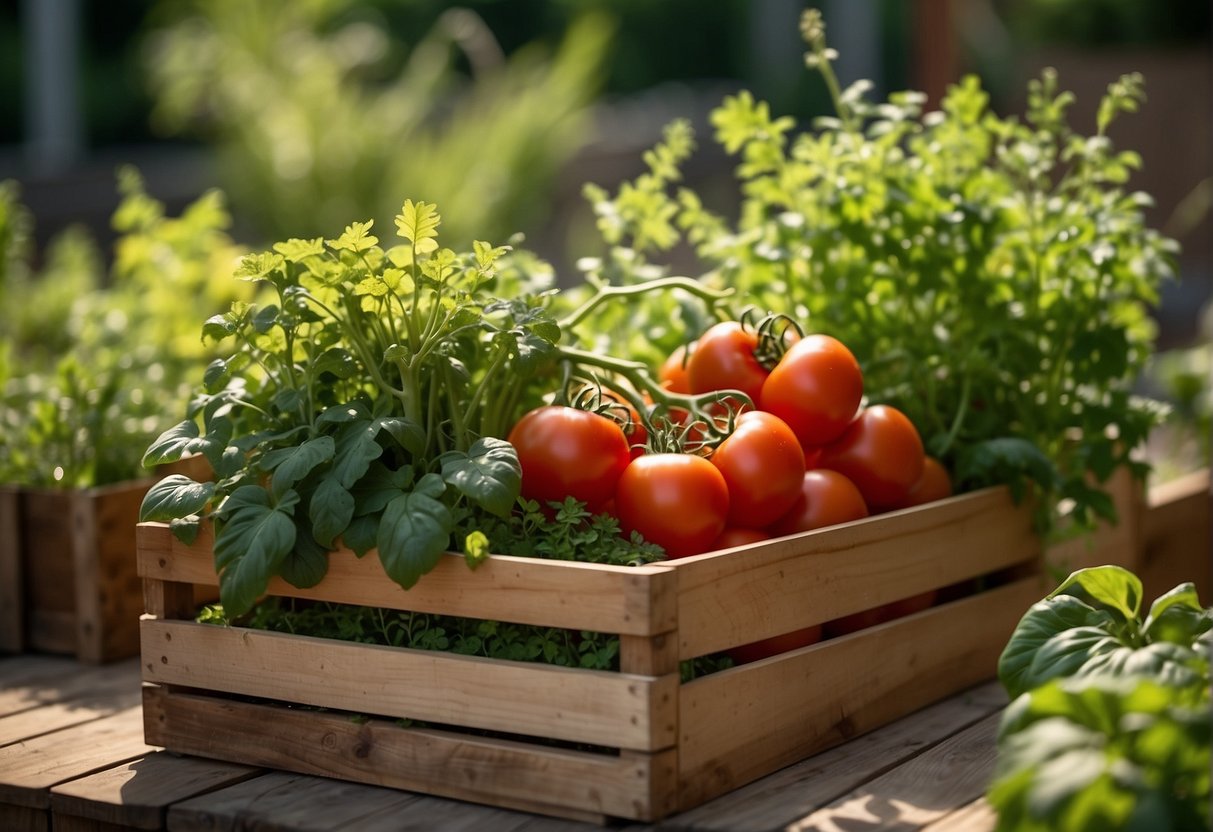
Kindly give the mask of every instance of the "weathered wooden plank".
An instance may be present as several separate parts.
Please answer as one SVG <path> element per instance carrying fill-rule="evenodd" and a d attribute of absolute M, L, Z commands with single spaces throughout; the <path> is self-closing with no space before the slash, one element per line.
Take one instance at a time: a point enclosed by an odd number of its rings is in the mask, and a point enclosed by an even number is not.
<path fill-rule="evenodd" d="M 78 582 L 77 605 L 78 658 L 87 662 L 105 662 L 138 654 L 139 618 L 142 611 L 142 584 L 137 572 L 135 531 L 141 502 L 153 480 L 144 480 L 96 489 L 76 495 L 77 514 L 81 519 L 76 529 L 76 566 L 78 575 L 87 576 L 89 589 L 82 593 Z"/>
<path fill-rule="evenodd" d="M 1015 506 L 1006 488 L 989 489 L 882 516 L 753 545 L 742 557 L 734 553 L 707 554 L 672 562 L 678 573 L 680 658 L 690 658 L 806 627 L 1035 559 L 1041 546 L 1033 531 L 1029 506 Z"/>
<path fill-rule="evenodd" d="M 653 807 L 644 805 L 644 784 L 651 774 L 641 755 L 630 759 L 431 729 L 405 728 L 379 719 L 358 723 L 340 715 L 279 708 L 152 688 L 145 690 L 146 739 L 178 752 L 343 779 L 528 810 L 591 812 L 599 816 L 651 815 Z"/>
<path fill-rule="evenodd" d="M 0 747 L 32 738 L 108 716 L 141 705 L 141 695 L 137 680 L 123 678 L 119 680 L 106 680 L 85 695 L 26 710 L 16 714 L 0 717 Z"/>
<path fill-rule="evenodd" d="M 863 785 L 836 801 L 787 826 L 788 832 L 807 832 L 857 828 L 916 829 L 944 817 L 954 807 L 965 805 L 981 797 L 987 786 L 995 764 L 995 738 L 1000 715 L 995 713 L 907 762 Z"/>
<path fill-rule="evenodd" d="M 924 827 L 923 832 L 993 832 L 997 824 L 997 814 L 989 803 L 982 797 L 945 815 L 940 819 Z"/>
<path fill-rule="evenodd" d="M 28 709 L 89 695 L 93 691 L 125 687 L 135 690 L 139 687 L 139 667 L 135 659 L 105 667 L 83 667 L 71 659 L 57 657 L 23 656 L 0 662 L 0 715 L 12 715 Z"/>
<path fill-rule="evenodd" d="M 259 776 L 261 769 L 195 758 L 179 757 L 160 751 L 123 764 L 55 786 L 51 791 L 52 822 L 56 830 L 91 822 L 127 829 L 159 830 L 164 828 L 168 808 L 175 803 Z"/>
<path fill-rule="evenodd" d="M 565 628 L 650 636 L 674 629 L 676 612 L 675 579 L 669 566 L 626 567 L 492 555 L 471 574 L 458 554 L 446 557 L 412 589 L 405 591 L 387 578 L 374 551 L 359 559 L 347 550 L 331 553 L 328 572 L 321 588 L 298 589 L 277 578 L 270 583 L 268 594 L 330 601 Z M 146 578 L 187 583 L 215 585 L 211 536 L 209 527 L 189 546 L 165 534 L 161 524 L 140 524 L 139 573 Z"/>
<path fill-rule="evenodd" d="M 20 520 L 20 490 L 14 486 L 0 485 L 0 652 L 19 653 L 23 651 L 25 642 L 24 587 L 24 574 Z"/>
<path fill-rule="evenodd" d="M 75 654 L 75 622 L 76 580 L 72 560 L 72 540 L 70 532 L 71 498 L 69 492 L 44 489 L 29 489 L 24 492 L 22 500 L 23 518 L 22 532 L 25 543 L 24 567 L 26 592 L 27 642 L 33 650 Z"/>
<path fill-rule="evenodd" d="M 108 717 L 0 748 L 0 803 L 44 809 L 49 806 L 49 790 L 52 786 L 143 755 L 154 749 L 144 743 L 139 728 L 142 722 L 142 710 L 136 707 Z"/>
<path fill-rule="evenodd" d="M 998 682 L 989 682 L 957 695 L 807 759 L 667 820 L 661 828 L 674 832 L 769 832 L 789 825 L 846 794 L 980 720 L 1000 711 L 1008 699 Z"/>
<path fill-rule="evenodd" d="M 9 830 L 22 830 L 22 832 L 47 832 L 50 827 L 50 820 L 49 813 L 46 809 L 9 805 L 0 802 L 0 829 Z"/>
<path fill-rule="evenodd" d="M 213 690 L 366 714 L 419 720 L 640 750 L 656 750 L 674 745 L 676 735 L 669 719 L 653 719 L 659 704 L 674 699 L 678 676 L 653 677 L 567 668 L 345 642 L 202 624 L 144 619 L 144 681 Z"/>
<path fill-rule="evenodd" d="M 1024 610 L 1046 592 L 1040 578 L 1031 578 L 844 637 L 695 680 L 681 687 L 679 760 L 681 807 L 689 808 L 771 772 L 995 675 L 997 658 Z"/>

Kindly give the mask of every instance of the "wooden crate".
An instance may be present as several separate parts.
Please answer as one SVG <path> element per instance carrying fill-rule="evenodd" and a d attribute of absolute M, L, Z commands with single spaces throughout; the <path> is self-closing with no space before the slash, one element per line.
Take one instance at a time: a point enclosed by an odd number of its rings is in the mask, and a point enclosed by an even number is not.
<path fill-rule="evenodd" d="M 1028 606 L 1055 583 L 1040 567 L 1059 572 L 1110 561 L 1142 573 L 1148 600 L 1180 580 L 1195 580 L 1209 603 L 1209 476 L 1207 471 L 1143 494 L 1126 475 L 1111 484 L 1122 522 L 1050 548 L 1042 562 L 1027 508 L 1014 508 L 1005 490 L 995 489 L 809 534 L 639 569 L 497 557 L 473 574 L 454 555 L 407 594 L 386 580 L 376 560 L 338 552 L 322 586 L 301 591 L 275 581 L 272 594 L 620 633 L 622 673 L 563 669 L 192 624 L 186 583 L 213 580 L 209 540 L 183 547 L 158 524 L 140 530 L 140 561 L 150 614 L 144 622 L 145 739 L 175 751 L 567 816 L 653 820 L 691 807 L 989 677 L 1013 626 Z M 943 589 L 946 602 L 929 610 L 686 683 L 678 682 L 678 661 L 876 606 L 929 589 Z M 423 720 L 450 728 L 403 728 L 394 718 Z M 985 590 L 965 595 L 954 590 L 984 577 Z"/>
<path fill-rule="evenodd" d="M 0 486 L 0 652 L 42 652 L 74 655 L 81 661 L 99 664 L 139 654 L 139 619 L 143 609 L 142 583 L 136 568 L 136 529 L 141 503 L 155 476 L 96 488 L 63 490 Z M 198 457 L 165 469 L 204 479 L 210 468 Z M 208 599 L 215 596 L 213 590 L 205 593 Z"/>
<path fill-rule="evenodd" d="M 146 741 L 177 752 L 341 778 L 545 813 L 602 820 L 614 817 L 651 821 L 688 808 L 993 676 L 998 655 L 1023 611 L 1047 590 L 1028 508 L 1014 506 L 1006 489 L 991 489 L 836 527 L 668 563 L 632 568 L 495 556 L 472 573 L 453 555 L 406 593 L 386 579 L 376 558 L 333 553 L 329 574 L 318 587 L 302 591 L 275 580 L 270 594 L 620 634 L 621 672 L 582 670 L 358 644 L 193 623 L 188 584 L 214 581 L 210 537 L 183 546 L 159 523 L 139 529 L 139 563 L 148 607 L 142 628 Z M 986 586 L 919 613 L 681 684 L 679 662 L 931 591 L 977 584 Z M 399 718 L 425 721 L 430 727 L 401 727 Z"/>
<path fill-rule="evenodd" d="M 137 655 L 139 648 L 138 620 L 142 609 L 142 591 L 134 556 L 139 506 L 153 478 L 97 488 L 64 490 L 7 488 L 0 491 L 0 549 L 0 571 L 5 577 L 0 595 L 0 618 L 6 631 L 0 649 L 10 652 L 30 651 L 73 654 L 82 661 L 96 663 Z"/>

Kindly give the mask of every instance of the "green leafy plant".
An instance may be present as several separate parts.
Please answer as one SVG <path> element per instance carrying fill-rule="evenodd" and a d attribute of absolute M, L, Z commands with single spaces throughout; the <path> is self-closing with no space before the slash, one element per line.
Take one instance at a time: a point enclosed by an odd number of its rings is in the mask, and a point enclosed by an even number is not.
<path fill-rule="evenodd" d="M 1172 276 L 1176 244 L 1145 226 L 1142 210 L 1150 198 L 1126 186 L 1140 157 L 1113 147 L 1107 128 L 1123 113 L 1134 111 L 1144 96 L 1141 77 L 1129 74 L 1109 86 L 1091 136 L 1075 131 L 1065 116 L 1074 96 L 1062 91 L 1052 71 L 1030 84 L 1025 120 L 994 114 L 976 77 L 952 86 L 937 112 L 924 112 L 924 95 L 905 91 L 874 102 L 862 80 L 843 91 L 834 75 L 821 16 L 812 10 L 802 19 L 809 67 L 822 74 L 836 111 L 804 132 L 746 92 L 727 98 L 711 117 L 719 144 L 739 158 L 740 216 L 735 223 L 711 212 L 697 193 L 674 186 L 689 143 L 686 126 L 676 126 L 648 160 L 652 171 L 612 196 L 597 188 L 588 191 L 610 251 L 590 265 L 610 279 L 635 282 L 664 273 L 659 256 L 679 242 L 690 243 L 709 268 L 701 279 L 710 286 L 729 287 L 758 308 L 782 312 L 842 341 L 861 359 L 868 401 L 895 405 L 913 420 L 932 455 L 945 460 L 963 489 L 1007 481 L 1020 492 L 1028 480 L 1038 485 L 1044 507 L 1065 504 L 1079 526 L 1116 513 L 1102 485 L 1119 465 L 1144 473 L 1132 455 L 1161 416 L 1161 408 L 1134 395 L 1132 385 L 1150 351 L 1154 329 L 1147 313 L 1160 281 Z M 612 347 L 624 355 L 642 338 L 671 349 L 668 327 L 625 332 Z"/>
<path fill-rule="evenodd" d="M 253 219 L 271 238 L 322 234 L 356 216 L 370 216 L 383 223 L 395 213 L 401 193 L 423 194 L 448 212 L 447 238 L 462 248 L 476 235 L 496 240 L 520 228 L 524 219 L 541 220 L 544 195 L 559 167 L 582 143 L 590 101 L 601 83 L 602 65 L 614 26 L 602 15 L 586 13 L 572 23 L 554 55 L 535 42 L 506 57 L 478 15 L 466 9 L 448 9 L 428 32 L 407 44 L 392 39 L 378 17 L 348 0 L 220 0 L 160 3 L 159 19 L 167 22 L 150 39 L 147 65 L 156 102 L 153 122 L 166 131 L 199 133 L 217 142 L 225 186 L 243 216 Z M 471 72 L 457 70 L 465 61 Z"/>
<path fill-rule="evenodd" d="M 1210 750 L 1213 738 L 1213 712 L 1210 708 L 1210 650 L 1213 646 L 1213 609 L 1201 608 L 1193 584 L 1182 584 L 1154 601 L 1143 621 L 1140 616 L 1142 585 L 1135 575 L 1119 567 L 1105 566 L 1076 571 L 1051 594 L 1028 610 L 1000 658 L 998 676 L 1014 700 L 1004 714 L 999 733 L 999 761 L 988 799 L 999 812 L 999 830 L 1206 829 L 1210 821 Z"/>
<path fill-rule="evenodd" d="M 32 221 L 17 202 L 15 188 L 0 192 L 0 243 L 7 247 L 0 296 L 0 481 L 36 486 L 81 487 L 107 484 L 143 476 L 140 461 L 148 442 L 163 429 L 164 415 L 179 411 L 190 396 L 193 375 L 205 364 L 206 350 L 197 338 L 188 335 L 197 307 L 223 308 L 242 293 L 227 277 L 239 251 L 225 231 L 230 222 L 219 192 L 206 193 L 177 217 L 166 217 L 163 206 L 147 195 L 136 171 L 125 168 L 118 177 L 123 198 L 113 218 L 119 235 L 114 263 L 107 278 L 93 240 L 78 230 L 67 231 L 52 242 L 40 271 L 31 268 L 29 246 L 23 240 Z"/>
<path fill-rule="evenodd" d="M 644 374 L 644 367 L 557 342 L 616 294 L 605 290 L 559 321 L 549 311 L 548 273 L 504 247 L 477 241 L 471 251 L 457 253 L 438 244 L 439 215 L 434 205 L 408 200 L 395 220 L 403 244 L 381 248 L 371 221 L 351 223 L 337 239 L 288 240 L 244 259 L 235 276 L 269 287 L 276 303 L 239 303 L 204 323 L 203 337 L 228 344 L 228 352 L 210 364 L 186 418 L 150 444 L 143 463 L 153 467 L 196 452 L 208 458 L 217 481 L 200 484 L 183 475 L 168 476 L 147 492 L 142 519 L 168 521 L 179 538 L 191 540 L 204 520 L 215 524 L 214 550 L 223 604 L 234 616 L 245 613 L 275 574 L 298 586 L 313 586 L 327 571 L 327 552 L 341 543 L 361 556 L 374 548 L 389 577 L 407 589 L 455 543 L 473 565 L 485 554 L 488 538 L 478 525 L 486 520 L 510 542 L 530 530 L 535 513 L 528 507 L 516 532 L 507 520 L 519 496 L 521 469 L 513 446 L 500 437 L 546 392 L 574 378 L 612 373 L 659 398 L 697 408 L 702 397 L 671 397 Z M 609 537 L 606 527 L 572 516 L 556 524 L 551 555 Z M 719 294 L 683 280 L 708 301 Z M 681 283 L 676 279 L 649 288 Z"/>

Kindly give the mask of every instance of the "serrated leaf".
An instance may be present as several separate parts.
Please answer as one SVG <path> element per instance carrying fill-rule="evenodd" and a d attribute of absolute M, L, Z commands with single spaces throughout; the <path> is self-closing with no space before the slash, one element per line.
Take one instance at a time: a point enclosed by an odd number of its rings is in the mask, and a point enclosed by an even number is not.
<path fill-rule="evenodd" d="M 436 250 L 438 246 L 436 239 L 438 235 L 437 229 L 441 222 L 441 218 L 436 209 L 436 205 L 423 202 L 415 203 L 411 200 L 405 200 L 400 213 L 396 216 L 395 221 L 399 236 L 410 241 L 417 252 L 424 253 Z"/>
<path fill-rule="evenodd" d="M 466 453 L 452 451 L 441 458 L 443 480 L 472 501 L 497 516 L 505 517 L 510 513 L 520 492 L 522 471 L 515 449 L 509 442 L 485 436 L 475 441 Z"/>
<path fill-rule="evenodd" d="M 283 258 L 279 255 L 268 252 L 249 254 L 242 258 L 239 266 L 235 272 L 234 277 L 241 280 L 252 281 L 263 279 L 269 279 L 272 273 L 283 265 Z"/>
<path fill-rule="evenodd" d="M 388 576 L 402 587 L 408 589 L 436 565 L 448 546 L 454 523 L 448 507 L 438 499 L 444 489 L 443 481 L 436 475 L 428 474 L 417 483 L 413 491 L 394 498 L 386 507 L 380 522 L 377 539 L 379 557 Z"/>
<path fill-rule="evenodd" d="M 346 250 L 356 253 L 368 250 L 377 245 L 379 241 L 377 237 L 369 233 L 374 224 L 374 219 L 363 222 L 354 222 L 347 226 L 344 232 L 337 240 L 327 240 L 329 247 L 335 250 Z"/>
<path fill-rule="evenodd" d="M 276 243 L 272 248 L 289 261 L 300 262 L 310 257 L 322 255 L 325 253 L 323 238 L 304 239 L 292 238 L 286 241 Z"/>
<path fill-rule="evenodd" d="M 180 519 L 202 512 L 214 494 L 215 486 L 213 482 L 199 483 L 181 474 L 173 474 L 163 478 L 151 486 L 142 501 L 139 516 L 140 522 L 157 521 L 165 522 Z"/>

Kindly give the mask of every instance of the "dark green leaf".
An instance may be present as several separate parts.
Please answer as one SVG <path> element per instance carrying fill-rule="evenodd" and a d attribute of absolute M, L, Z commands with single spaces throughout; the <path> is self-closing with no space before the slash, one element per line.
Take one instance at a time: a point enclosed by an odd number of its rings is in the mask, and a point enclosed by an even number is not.
<path fill-rule="evenodd" d="M 333 438 L 329 436 L 321 436 L 309 440 L 296 447 L 276 449 L 265 454 L 260 464 L 264 470 L 273 471 L 272 486 L 275 495 L 278 496 L 293 487 L 317 467 L 333 459 L 336 448 Z"/>
<path fill-rule="evenodd" d="M 385 417 L 378 420 L 380 427 L 394 439 L 397 444 L 414 456 L 418 456 L 424 453 L 427 439 L 424 429 L 416 423 L 402 417 Z"/>
<path fill-rule="evenodd" d="M 184 420 L 161 434 L 147 449 L 142 460 L 142 465 L 147 468 L 167 463 L 179 461 L 182 457 L 203 451 L 209 441 L 201 438 L 198 424 L 193 420 Z"/>
<path fill-rule="evenodd" d="M 1053 637 L 1072 628 L 1101 628 L 1112 622 L 1109 613 L 1094 609 L 1072 596 L 1062 595 L 1044 600 L 1033 605 L 1022 618 L 999 659 L 998 668 L 999 679 L 1012 697 L 1018 696 L 1044 681 L 1036 676 L 1048 668 L 1032 668 L 1038 651 Z"/>
<path fill-rule="evenodd" d="M 202 512 L 215 492 L 215 483 L 198 483 L 181 474 L 171 474 L 153 484 L 144 497 L 141 505 L 139 517 L 141 522 L 154 521 L 169 521 L 183 518 Z"/>
<path fill-rule="evenodd" d="M 197 539 L 201 526 L 201 520 L 197 515 L 178 519 L 172 519 L 169 524 L 171 532 L 176 539 L 187 545 L 192 545 Z"/>
<path fill-rule="evenodd" d="M 504 517 L 512 510 L 520 491 L 521 483 L 521 467 L 515 450 L 509 442 L 491 437 L 485 437 L 475 441 L 466 453 L 450 452 L 441 458 L 443 479 L 466 497 L 492 513 Z"/>
<path fill-rule="evenodd" d="M 227 361 L 223 359 L 214 359 L 207 367 L 204 373 L 203 380 L 204 387 L 208 393 L 215 393 L 224 388 L 232 376 Z"/>
<path fill-rule="evenodd" d="M 258 309 L 252 317 L 252 324 L 255 331 L 262 334 L 268 332 L 278 321 L 279 308 L 274 305 L 267 305 Z"/>
<path fill-rule="evenodd" d="M 427 474 L 417 484 L 413 491 L 395 498 L 386 507 L 379 527 L 377 542 L 380 559 L 388 576 L 405 589 L 411 588 L 421 577 L 435 566 L 449 545 L 453 522 L 449 509 L 439 499 L 445 487 L 438 475 Z"/>
<path fill-rule="evenodd" d="M 248 611 L 259 596 L 264 593 L 270 578 L 280 573 L 281 565 L 295 544 L 296 527 L 291 515 L 299 499 L 297 492 L 287 491 L 275 505 L 264 488 L 249 485 L 240 487 L 227 498 L 217 514 L 221 522 L 214 541 L 215 566 L 220 572 L 220 598 L 229 616 L 236 617 Z"/>
<path fill-rule="evenodd" d="M 328 550 L 314 539 L 306 524 L 295 518 L 296 532 L 294 545 L 282 562 L 279 573 L 287 583 L 299 588 L 307 588 L 315 586 L 324 578 L 328 568 Z"/>
<path fill-rule="evenodd" d="M 328 373 L 340 379 L 349 379 L 357 370 L 357 363 L 352 355 L 346 350 L 338 347 L 334 347 L 327 350 L 318 357 L 313 364 L 313 370 L 317 376 L 323 373 Z"/>
<path fill-rule="evenodd" d="M 343 533 L 342 538 L 343 545 L 353 551 L 360 558 L 375 547 L 377 539 L 380 520 L 380 516 L 375 513 L 356 517 L 351 521 Z"/>
<path fill-rule="evenodd" d="M 382 455 L 383 450 L 376 440 L 378 425 L 374 422 L 359 420 L 342 425 L 336 434 L 336 449 L 333 468 L 333 475 L 343 488 L 350 489 L 366 472 L 370 464 Z"/>
<path fill-rule="evenodd" d="M 309 505 L 309 515 L 312 525 L 312 533 L 318 543 L 327 548 L 332 548 L 335 540 L 345 530 L 353 516 L 356 500 L 334 475 L 323 478 L 312 496 Z"/>

